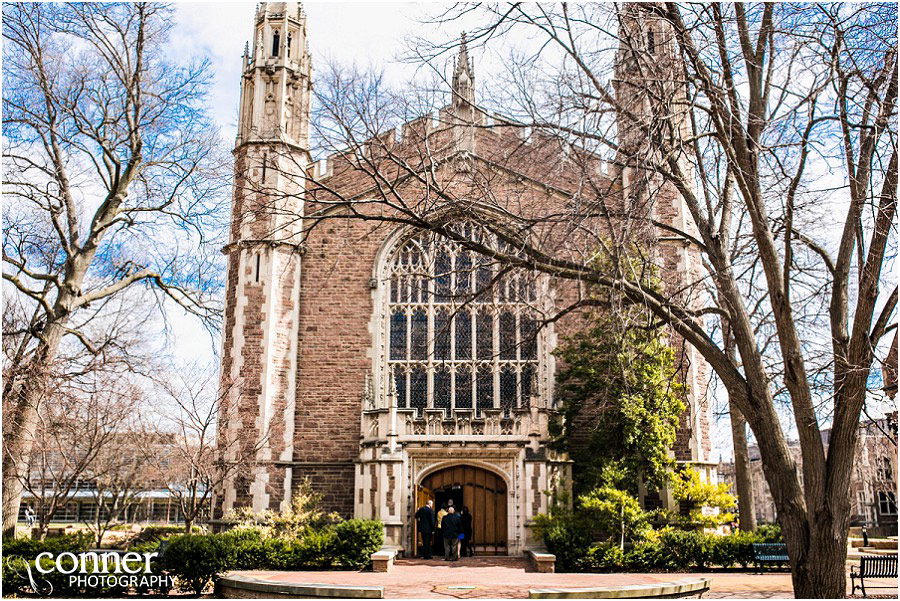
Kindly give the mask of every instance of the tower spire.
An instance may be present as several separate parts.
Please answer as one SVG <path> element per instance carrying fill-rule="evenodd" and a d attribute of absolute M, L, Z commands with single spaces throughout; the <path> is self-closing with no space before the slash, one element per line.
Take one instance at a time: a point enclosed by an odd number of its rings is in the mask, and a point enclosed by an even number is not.
<path fill-rule="evenodd" d="M 230 238 L 223 251 L 227 256 L 227 277 L 221 379 L 222 404 L 219 436 L 224 462 L 235 462 L 242 456 L 252 459 L 253 465 L 248 474 L 229 478 L 220 491 L 215 516 L 238 506 L 249 506 L 256 512 L 289 504 L 292 494 L 292 468 L 284 466 L 294 460 L 295 381 L 298 363 L 301 247 L 308 153 L 311 61 L 306 48 L 306 18 L 298 2 L 260 3 L 253 20 L 253 43 L 245 47 L 241 79 L 241 95 L 234 161 L 235 170 Z"/>
<path fill-rule="evenodd" d="M 454 72 L 452 80 L 453 104 L 455 108 L 468 108 L 474 106 L 475 101 L 474 86 L 474 67 L 468 55 L 466 33 L 462 31 L 459 52 L 455 64 Z"/>

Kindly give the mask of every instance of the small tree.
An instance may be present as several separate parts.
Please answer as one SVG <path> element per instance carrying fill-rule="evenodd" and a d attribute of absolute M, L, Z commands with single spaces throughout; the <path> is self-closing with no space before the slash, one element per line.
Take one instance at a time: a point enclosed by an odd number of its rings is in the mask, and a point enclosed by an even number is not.
<path fill-rule="evenodd" d="M 597 307 L 585 315 L 586 326 L 561 342 L 555 353 L 563 362 L 557 378 L 562 420 L 552 426 L 559 445 L 569 450 L 576 465 L 576 486 L 584 492 L 599 486 L 606 466 L 625 471 L 624 477 L 617 478 L 632 495 L 637 494 L 638 483 L 642 478 L 651 488 L 664 486 L 675 463 L 668 453 L 674 443 L 679 416 L 686 408 L 680 398 L 684 389 L 675 371 L 673 351 L 647 311 L 640 307 L 622 306 L 609 291 L 597 289 L 592 298 Z M 588 437 L 579 444 L 572 444 L 575 431 L 588 431 Z M 629 262 L 624 262 L 622 270 L 630 274 L 638 273 Z M 643 279 L 649 280 L 653 277 L 645 273 Z"/>
<path fill-rule="evenodd" d="M 595 521 L 598 527 L 610 535 L 617 534 L 619 548 L 623 550 L 626 536 L 630 539 L 639 538 L 643 536 L 649 528 L 648 513 L 642 510 L 636 498 L 624 490 L 605 485 L 579 497 L 579 502 L 581 506 Z"/>
<path fill-rule="evenodd" d="M 734 508 L 736 504 L 736 498 L 729 492 L 730 486 L 726 483 L 719 483 L 715 484 L 702 481 L 698 470 L 687 468 L 679 471 L 674 479 L 673 494 L 674 498 L 689 507 L 688 514 L 688 520 L 692 523 L 707 527 L 715 527 L 718 523 L 730 521 L 733 517 L 725 512 Z M 718 514 L 704 516 L 703 507 L 719 510 Z"/>
<path fill-rule="evenodd" d="M 44 402 L 45 410 L 39 425 L 30 459 L 21 472 L 21 483 L 35 504 L 39 537 L 43 539 L 54 516 L 72 497 L 86 476 L 94 467 L 93 462 L 104 453 L 107 446 L 114 440 L 116 429 L 132 411 L 131 403 L 121 396 L 121 383 L 108 377 L 93 377 L 76 388 L 73 382 L 64 380 L 51 397 Z"/>
<path fill-rule="evenodd" d="M 339 515 L 333 512 L 329 513 L 322 510 L 321 505 L 321 495 L 314 491 L 308 479 L 304 478 L 300 483 L 291 501 L 290 506 L 283 511 L 266 510 L 255 514 L 249 507 L 243 507 L 231 512 L 227 517 L 241 522 L 245 525 L 259 525 L 263 527 L 266 536 L 300 540 L 308 534 L 320 530 L 324 527 L 338 523 L 340 519 Z"/>
<path fill-rule="evenodd" d="M 101 547 L 105 534 L 116 524 L 128 519 L 130 510 L 140 502 L 143 494 L 161 483 L 154 465 L 145 462 L 146 449 L 167 444 L 167 439 L 145 428 L 136 409 L 140 404 L 142 398 L 138 389 L 132 389 L 129 394 L 123 395 L 132 409 L 128 415 L 116 424 L 116 428 L 107 442 L 90 463 L 85 473 L 86 479 L 90 481 L 94 505 L 93 515 L 84 523 L 94 536 L 97 547 Z"/>
<path fill-rule="evenodd" d="M 169 373 L 165 379 L 159 378 L 162 391 L 173 403 L 160 408 L 160 420 L 155 429 L 168 435 L 168 444 L 148 449 L 147 460 L 162 476 L 163 483 L 184 518 L 185 533 L 190 534 L 194 524 L 208 514 L 214 492 L 229 479 L 246 470 L 264 439 L 253 445 L 243 444 L 242 438 L 222 439 L 216 445 L 216 427 L 223 399 L 233 392 L 230 386 L 216 387 L 216 367 L 195 365 L 180 368 L 176 374 Z M 218 459 L 224 456 L 232 457 L 227 463 Z"/>

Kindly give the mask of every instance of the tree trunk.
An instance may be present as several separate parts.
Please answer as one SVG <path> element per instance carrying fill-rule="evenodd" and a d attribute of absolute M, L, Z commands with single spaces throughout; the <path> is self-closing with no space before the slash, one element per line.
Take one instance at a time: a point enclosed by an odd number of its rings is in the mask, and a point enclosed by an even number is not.
<path fill-rule="evenodd" d="M 846 538 L 839 540 L 828 539 L 813 535 L 810 547 L 805 559 L 799 562 L 792 562 L 792 578 L 793 590 L 795 598 L 814 598 L 837 599 L 846 597 L 846 555 L 847 551 Z"/>
<path fill-rule="evenodd" d="M 67 321 L 72 300 L 71 296 L 63 295 L 56 301 L 54 308 L 55 315 L 63 316 L 45 325 L 41 338 L 32 358 L 24 369 L 13 377 L 21 378 L 22 382 L 12 398 L 4 400 L 14 404 L 11 423 L 3 428 L 2 495 L 2 525 L 4 537 L 14 535 L 23 489 L 18 468 L 31 456 L 39 415 L 39 407 L 44 395 L 48 377 L 51 373 L 50 366 L 54 363 Z"/>
<path fill-rule="evenodd" d="M 193 520 L 186 517 L 185 520 L 185 534 L 189 535 L 191 534 L 192 528 Z"/>
<path fill-rule="evenodd" d="M 756 523 L 749 455 L 746 433 L 746 420 L 735 405 L 731 403 L 729 405 L 734 452 L 734 462 L 736 489 L 738 500 L 740 530 L 750 532 L 756 530 Z"/>
<path fill-rule="evenodd" d="M 2 503 L 3 537 L 14 536 L 20 507 L 23 485 L 20 479 L 19 470 L 23 459 L 31 454 L 34 438 L 34 434 L 38 421 L 38 412 L 36 404 L 39 400 L 41 393 L 29 394 L 34 388 L 34 384 L 26 383 L 22 391 L 22 395 L 18 401 L 10 400 L 17 405 L 14 410 L 13 423 L 4 437 L 2 469 Z"/>
<path fill-rule="evenodd" d="M 48 518 L 43 517 L 37 521 L 38 527 L 38 534 L 39 532 L 38 540 L 42 541 L 45 540 L 50 521 Z"/>

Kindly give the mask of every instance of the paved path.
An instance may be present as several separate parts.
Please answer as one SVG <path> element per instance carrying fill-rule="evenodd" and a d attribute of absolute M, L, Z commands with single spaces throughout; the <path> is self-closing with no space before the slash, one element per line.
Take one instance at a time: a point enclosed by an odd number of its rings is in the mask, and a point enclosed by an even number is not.
<path fill-rule="evenodd" d="M 398 559 L 389 573 L 357 572 L 289 572 L 249 571 L 239 573 L 272 582 L 295 582 L 365 586 L 384 586 L 385 598 L 441 598 L 445 599 L 494 598 L 527 598 L 529 588 L 575 588 L 595 586 L 608 586 L 672 581 L 681 578 L 706 575 L 714 579 L 708 598 L 793 598 L 790 575 L 786 573 L 755 574 L 751 573 L 659 573 L 645 574 L 623 573 L 601 574 L 567 573 L 545 574 L 526 571 L 525 559 L 509 557 L 475 557 L 453 562 L 438 560 Z M 895 589 L 879 589 L 878 594 L 897 594 Z"/>

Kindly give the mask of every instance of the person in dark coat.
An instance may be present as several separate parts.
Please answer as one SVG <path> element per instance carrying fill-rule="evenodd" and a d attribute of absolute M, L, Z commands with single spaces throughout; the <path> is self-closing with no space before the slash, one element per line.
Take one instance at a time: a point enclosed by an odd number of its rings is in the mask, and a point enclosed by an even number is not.
<path fill-rule="evenodd" d="M 447 513 L 443 518 L 441 524 L 446 561 L 458 561 L 458 547 L 460 538 L 462 534 L 462 524 L 460 520 L 459 515 L 455 513 L 455 508 L 451 506 L 447 508 Z"/>
<path fill-rule="evenodd" d="M 433 508 L 434 501 L 429 499 L 423 507 L 419 508 L 415 514 L 417 529 L 422 538 L 423 558 L 428 559 L 432 559 L 432 537 L 434 532 L 435 522 L 435 514 Z"/>
<path fill-rule="evenodd" d="M 472 547 L 473 525 L 472 515 L 469 511 L 467 506 L 463 506 L 460 515 L 460 519 L 464 536 L 461 542 L 460 555 L 464 557 L 470 557 L 474 555 L 474 552 Z"/>

